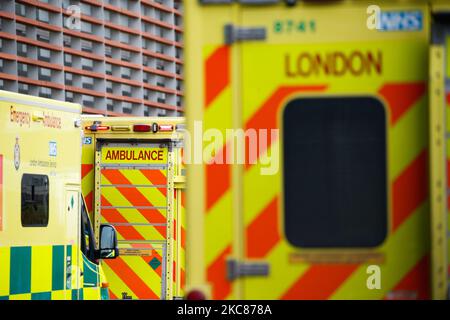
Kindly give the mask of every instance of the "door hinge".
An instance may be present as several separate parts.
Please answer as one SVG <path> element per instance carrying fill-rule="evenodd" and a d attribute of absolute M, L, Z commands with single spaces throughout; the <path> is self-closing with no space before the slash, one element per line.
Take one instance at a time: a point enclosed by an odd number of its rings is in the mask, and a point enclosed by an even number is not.
<path fill-rule="evenodd" d="M 254 276 L 269 276 L 269 264 L 264 262 L 240 262 L 233 259 L 227 260 L 227 277 L 230 282 L 236 279 L 241 277 Z"/>
<path fill-rule="evenodd" d="M 236 42 L 240 41 L 261 40 L 265 40 L 267 37 L 267 32 L 265 27 L 238 27 L 231 24 L 227 24 L 224 28 L 224 38 L 226 45 L 230 45 Z"/>

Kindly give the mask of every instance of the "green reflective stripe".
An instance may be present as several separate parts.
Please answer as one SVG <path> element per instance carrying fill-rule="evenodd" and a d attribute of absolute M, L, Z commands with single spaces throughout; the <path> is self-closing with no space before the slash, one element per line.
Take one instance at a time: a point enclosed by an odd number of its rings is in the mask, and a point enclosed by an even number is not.
<path fill-rule="evenodd" d="M 73 300 L 78 300 L 78 289 L 72 289 L 71 294 L 72 301 Z"/>
<path fill-rule="evenodd" d="M 11 295 L 15 294 L 30 293 L 31 289 L 31 247 L 12 247 L 10 253 L 11 251 L 10 270 L 10 293 Z"/>
<path fill-rule="evenodd" d="M 34 300 L 51 300 L 51 292 L 42 292 L 40 293 L 32 293 L 31 295 L 31 299 Z"/>
<path fill-rule="evenodd" d="M 83 300 L 84 298 L 84 294 L 83 289 L 73 289 L 72 288 L 71 293 L 72 300 Z"/>
<path fill-rule="evenodd" d="M 94 287 L 99 286 L 99 282 L 98 275 L 99 277 L 98 270 L 98 266 L 91 262 L 83 255 L 83 260 L 84 266 L 83 264 L 84 280 L 84 287 Z"/>
<path fill-rule="evenodd" d="M 101 300 L 109 300 L 109 293 L 108 288 L 103 288 L 99 289 L 102 291 L 100 291 L 101 295 Z"/>
<path fill-rule="evenodd" d="M 9 300 L 9 296 L 0 296 L 0 300 Z"/>
<path fill-rule="evenodd" d="M 52 289 L 53 291 L 58 290 L 63 290 L 64 288 L 64 270 L 65 266 L 64 255 L 65 248 L 61 245 L 57 246 L 53 246 L 52 255 Z"/>

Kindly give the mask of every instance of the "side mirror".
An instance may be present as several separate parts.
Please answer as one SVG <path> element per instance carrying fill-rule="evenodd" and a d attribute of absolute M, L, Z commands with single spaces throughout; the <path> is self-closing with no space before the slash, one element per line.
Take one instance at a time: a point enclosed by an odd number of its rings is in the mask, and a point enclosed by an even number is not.
<path fill-rule="evenodd" d="M 116 231 L 114 227 L 108 224 L 102 224 L 100 227 L 100 240 L 98 253 L 97 255 L 99 259 L 114 259 L 119 256 L 118 244 Z"/>

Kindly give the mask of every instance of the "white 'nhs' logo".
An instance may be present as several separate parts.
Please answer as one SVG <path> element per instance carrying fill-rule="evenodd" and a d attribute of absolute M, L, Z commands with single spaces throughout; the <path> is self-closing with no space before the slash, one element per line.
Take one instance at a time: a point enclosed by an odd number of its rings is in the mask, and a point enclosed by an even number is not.
<path fill-rule="evenodd" d="M 367 27 L 372 30 L 375 29 L 382 31 L 418 31 L 422 30 L 423 26 L 423 15 L 422 11 L 417 10 L 413 11 L 382 11 L 379 6 L 373 5 L 367 8 L 367 14 L 369 15 L 367 19 Z"/>

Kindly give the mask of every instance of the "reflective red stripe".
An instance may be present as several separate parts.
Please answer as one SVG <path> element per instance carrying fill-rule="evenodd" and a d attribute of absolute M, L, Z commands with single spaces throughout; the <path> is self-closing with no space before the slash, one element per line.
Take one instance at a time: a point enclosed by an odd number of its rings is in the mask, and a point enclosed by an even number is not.
<path fill-rule="evenodd" d="M 181 281 L 180 279 L 181 283 L 181 288 L 184 289 L 186 281 L 185 276 L 185 272 L 182 268 L 180 274 Z"/>
<path fill-rule="evenodd" d="M 173 260 L 173 272 L 172 270 L 173 276 L 173 282 L 176 283 L 176 262 L 177 261 Z"/>
<path fill-rule="evenodd" d="M 231 290 L 231 283 L 227 279 L 226 264 L 226 260 L 227 256 L 231 253 L 231 245 L 229 245 L 216 259 L 207 269 L 207 281 L 211 284 L 212 294 L 212 299 L 222 300 L 226 298 L 230 294 Z"/>
<path fill-rule="evenodd" d="M 137 206 L 142 206 L 151 207 L 154 205 L 136 188 L 116 188 L 132 205 Z M 133 185 L 121 172 L 117 170 L 103 170 L 102 174 L 113 184 Z M 158 210 L 152 211 L 153 217 L 150 223 L 165 223 L 166 219 Z M 140 213 L 141 211 L 139 208 L 138 210 Z M 160 230 L 163 231 L 164 227 Z"/>
<path fill-rule="evenodd" d="M 424 300 L 430 298 L 430 259 L 429 255 L 424 255 L 416 264 L 404 277 L 396 286 L 392 289 L 390 294 L 388 293 L 385 299 L 394 299 L 398 298 L 405 299 L 415 299 Z M 400 294 L 400 297 L 396 297 L 396 293 Z"/>
<path fill-rule="evenodd" d="M 308 300 L 323 300 L 328 299 L 351 274 L 357 269 L 358 265 L 354 264 L 323 264 L 319 265 L 313 265 L 303 274 L 299 278 L 294 284 L 282 297 L 282 299 L 291 300 L 303 299 Z"/>
<path fill-rule="evenodd" d="M 160 297 L 152 291 L 150 287 L 144 282 L 142 280 L 127 264 L 120 256 L 115 259 L 105 261 L 110 268 L 118 275 L 119 275 L 121 279 L 134 293 L 139 299 L 159 299 Z"/>
<path fill-rule="evenodd" d="M 111 289 L 108 289 L 109 292 L 109 296 L 111 300 L 119 299 L 116 297 L 118 296 L 115 296 Z"/>
<path fill-rule="evenodd" d="M 93 212 L 93 200 L 94 192 L 92 191 L 85 196 L 85 200 L 87 208 L 88 213 L 92 214 Z"/>
<path fill-rule="evenodd" d="M 326 85 L 304 86 L 289 86 L 279 87 L 264 103 L 247 122 L 244 129 L 248 129 L 252 128 L 258 130 L 263 129 L 267 129 L 267 139 L 265 145 L 267 147 L 262 147 L 258 146 L 257 158 L 269 148 L 274 141 L 271 140 L 271 134 L 270 130 L 278 128 L 279 112 L 281 105 L 288 96 L 295 93 L 306 92 L 312 92 L 323 91 L 327 89 Z M 251 165 L 255 163 L 257 159 L 250 158 L 252 154 L 249 154 L 249 145 L 246 143 L 246 168 L 248 169 Z"/>
<path fill-rule="evenodd" d="M 184 248 L 185 248 L 185 244 L 186 234 L 185 230 L 182 226 L 181 231 L 181 238 L 180 236 L 181 242 L 181 247 Z"/>
<path fill-rule="evenodd" d="M 150 223 L 163 223 L 167 222 L 162 218 L 164 218 L 157 209 L 138 209 L 136 214 L 140 214 Z M 102 215 L 106 216 L 106 214 L 109 218 L 108 219 L 110 223 L 120 222 L 123 218 L 122 216 L 116 216 L 119 212 L 116 210 L 106 209 L 102 209 Z"/>
<path fill-rule="evenodd" d="M 428 155 L 427 150 L 423 150 L 394 181 L 393 186 L 393 230 L 396 230 L 413 212 L 421 203 L 425 201 L 428 195 L 428 168 L 427 170 Z"/>
<path fill-rule="evenodd" d="M 207 190 L 206 197 L 206 206 L 207 212 L 214 205 L 231 186 L 231 165 L 225 163 L 226 161 L 226 144 L 220 151 L 216 153 L 215 158 L 216 160 L 222 159 L 221 163 L 211 163 L 206 165 L 206 186 Z"/>
<path fill-rule="evenodd" d="M 166 187 L 159 187 L 157 188 L 166 198 L 167 194 L 167 177 L 159 170 L 149 170 L 143 169 L 139 171 L 150 181 L 152 185 L 162 185 Z"/>
<path fill-rule="evenodd" d="M 392 126 L 407 112 L 409 108 L 413 106 L 417 100 L 421 98 L 424 94 L 426 90 L 426 85 L 422 81 L 417 83 L 390 83 L 386 84 L 378 91 L 380 95 L 384 97 L 389 104 L 389 108 L 391 113 L 391 118 L 390 120 Z"/>
<path fill-rule="evenodd" d="M 247 256 L 250 258 L 261 258 L 266 256 L 270 251 L 281 239 L 278 229 L 278 196 L 276 196 L 269 204 L 252 222 L 247 228 L 246 232 L 247 238 Z"/>
<path fill-rule="evenodd" d="M 132 226 L 121 226 L 116 228 L 117 232 L 125 239 L 141 240 L 145 240 L 141 234 Z M 113 209 L 102 210 L 102 215 L 104 219 L 110 223 L 130 223 L 120 214 L 119 210 Z M 102 205 L 107 206 L 113 206 L 104 196 L 101 196 L 101 201 Z"/>
<path fill-rule="evenodd" d="M 184 191 L 181 191 L 181 204 L 184 209 L 185 207 L 186 195 Z"/>
<path fill-rule="evenodd" d="M 81 167 L 81 172 L 82 178 L 83 178 L 89 174 L 93 169 L 94 166 L 91 164 L 82 164 Z"/>

